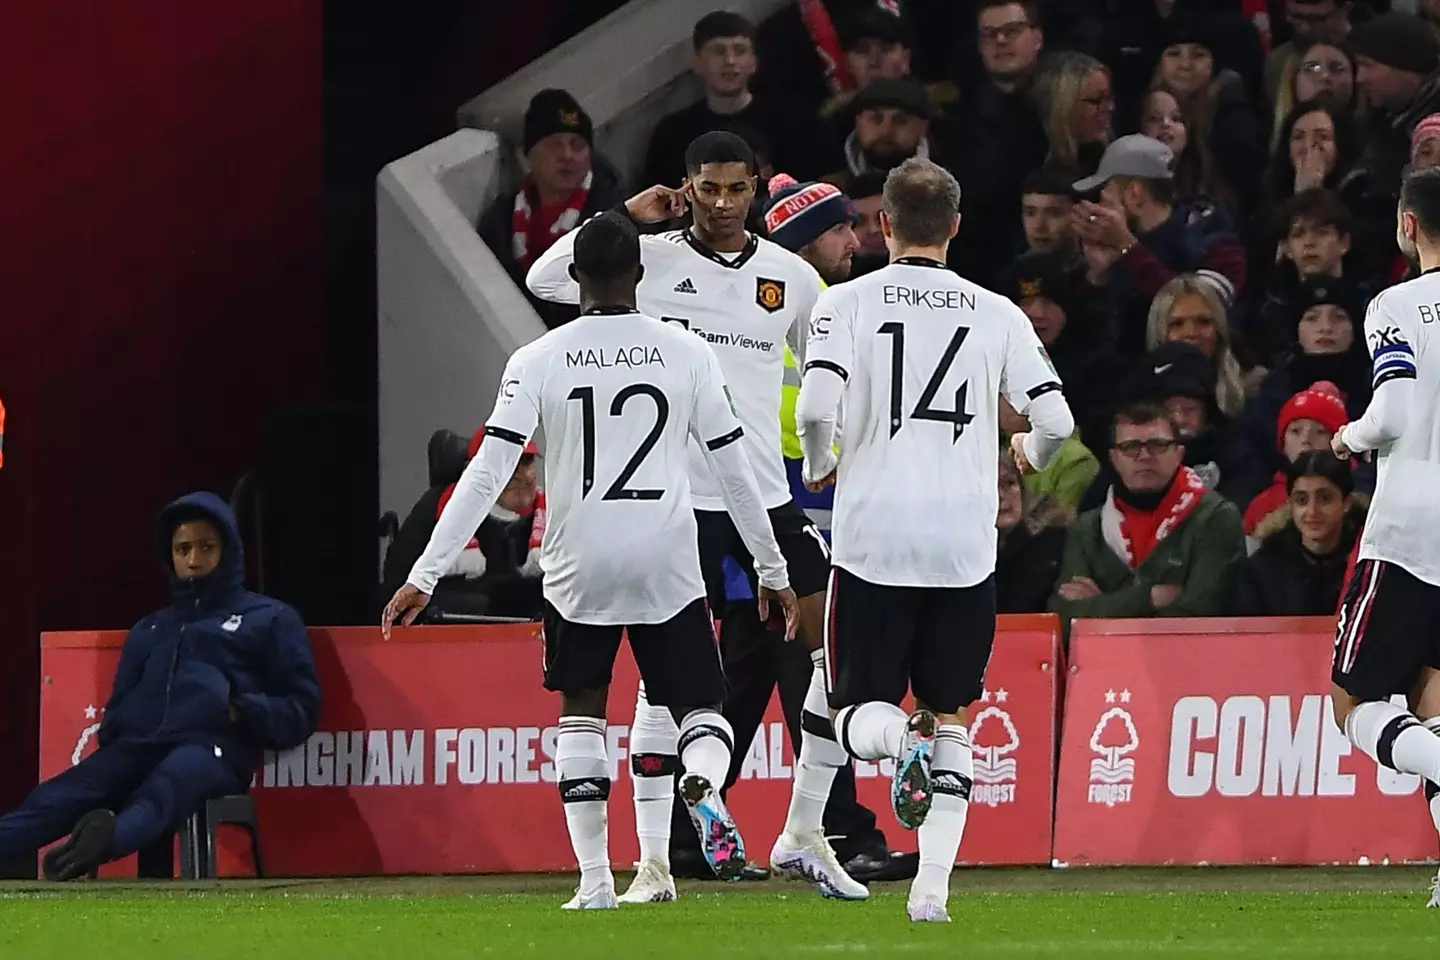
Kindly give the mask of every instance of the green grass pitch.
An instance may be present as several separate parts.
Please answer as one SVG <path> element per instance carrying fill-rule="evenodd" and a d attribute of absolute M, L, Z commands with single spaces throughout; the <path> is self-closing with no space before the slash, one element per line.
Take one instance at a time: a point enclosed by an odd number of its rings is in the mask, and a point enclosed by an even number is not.
<path fill-rule="evenodd" d="M 575 882 L 569 877 L 406 878 L 329 881 L 238 881 L 204 884 L 83 883 L 64 886 L 24 883 L 0 884 L 0 958 L 19 960 L 84 957 L 286 960 L 517 957 L 595 958 L 754 957 L 1140 957 L 1440 957 L 1440 911 L 1425 910 L 1430 871 L 1424 867 L 1350 869 L 970 870 L 954 874 L 950 925 L 910 924 L 905 916 L 905 885 L 879 885 L 868 903 L 826 902 L 804 885 L 776 882 L 722 886 L 712 883 L 683 883 L 678 903 L 574 914 L 558 910 Z"/>

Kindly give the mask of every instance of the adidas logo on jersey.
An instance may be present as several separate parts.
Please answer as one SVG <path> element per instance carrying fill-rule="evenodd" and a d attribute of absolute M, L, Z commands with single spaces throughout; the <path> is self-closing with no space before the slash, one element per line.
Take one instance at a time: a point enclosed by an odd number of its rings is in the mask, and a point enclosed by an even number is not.
<path fill-rule="evenodd" d="M 674 287 L 674 292 L 678 293 L 693 294 L 699 294 L 690 277 L 687 277 Z"/>

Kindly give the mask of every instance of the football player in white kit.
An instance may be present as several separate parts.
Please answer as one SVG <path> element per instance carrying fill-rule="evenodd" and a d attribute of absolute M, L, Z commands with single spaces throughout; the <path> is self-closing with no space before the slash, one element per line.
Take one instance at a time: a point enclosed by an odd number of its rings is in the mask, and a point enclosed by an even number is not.
<path fill-rule="evenodd" d="M 832 527 L 834 568 L 827 598 L 824 666 L 834 727 L 842 747 L 857 759 L 897 761 L 891 798 L 900 825 L 919 830 L 920 866 L 909 895 L 909 916 L 915 921 L 947 921 L 948 882 L 962 836 L 973 772 L 966 707 L 980 696 L 994 637 L 999 396 L 1030 418 L 1033 431 L 1015 437 L 1011 447 L 1023 470 L 1046 467 L 1075 427 L 1055 372 L 1027 317 L 1008 300 L 958 276 L 945 267 L 948 244 L 959 227 L 960 188 L 949 172 L 927 160 L 912 157 L 887 175 L 881 223 L 892 262 L 880 270 L 825 291 L 813 311 L 797 413 L 807 485 L 836 484 Z M 837 406 L 844 417 L 843 452 L 833 453 Z M 898 706 L 909 689 L 918 708 L 909 716 Z"/>
<path fill-rule="evenodd" d="M 1430 168 L 1406 176 L 1398 209 L 1397 241 L 1404 253 L 1421 267 L 1421 276 L 1381 292 L 1368 307 L 1363 334 L 1373 361 L 1373 397 L 1363 416 L 1334 433 L 1331 446 L 1337 457 L 1374 456 L 1378 459 L 1377 483 L 1357 552 L 1357 563 L 1339 613 L 1332 669 L 1332 700 L 1336 722 L 1356 747 L 1385 767 L 1422 777 L 1433 821 L 1440 830 L 1440 631 L 1440 502 L 1434 494 L 1440 487 L 1440 169 Z M 1390 703 L 1390 696 L 1406 693 L 1409 710 Z M 1440 907 L 1440 893 L 1432 885 L 1431 907 Z"/>
<path fill-rule="evenodd" d="M 816 664 L 804 709 L 819 721 L 804 728 L 787 824 L 770 853 L 776 872 L 810 879 L 825 895 L 846 899 L 866 899 L 869 890 L 845 873 L 823 833 L 821 819 L 836 771 L 848 761 L 827 721 L 823 680 L 818 668 L 829 557 L 823 534 L 793 501 L 783 460 L 779 421 L 787 338 L 801 357 L 805 327 L 823 284 L 816 270 L 797 255 L 746 230 L 745 222 L 757 188 L 755 155 L 743 139 L 729 132 L 716 131 L 699 136 L 686 150 L 688 179 L 682 189 L 655 186 L 626 202 L 625 213 L 639 223 L 662 222 L 692 209 L 695 224 L 689 228 L 640 237 L 644 272 L 638 291 L 639 308 L 705 340 L 718 358 L 746 435 L 741 444 L 752 464 L 801 609 L 800 636 Z M 668 712 L 648 702 L 642 688 L 630 740 L 641 867 L 621 902 L 667 902 L 675 896 L 669 865 L 669 840 L 677 732 Z M 691 478 L 701 567 L 712 611 L 725 609 L 724 557 L 733 555 L 747 571 L 754 562 L 719 498 L 716 481 L 697 446 L 692 445 Z M 559 239 L 531 265 L 526 286 L 541 299 L 573 303 L 578 293 L 568 271 L 574 245 L 568 235 Z"/>
<path fill-rule="evenodd" d="M 547 438 L 549 521 L 541 550 L 544 600 L 544 686 L 564 695 L 555 762 L 567 824 L 581 872 L 580 886 L 566 909 L 604 909 L 618 906 L 608 854 L 606 805 L 610 788 L 605 722 L 608 689 L 623 630 L 653 704 L 670 712 L 679 729 L 680 792 L 696 826 L 706 858 L 719 877 L 730 879 L 746 866 L 742 839 L 719 794 L 734 746 L 730 727 L 719 712 L 725 685 L 695 544 L 696 527 L 687 468 L 693 436 L 710 467 L 715 489 L 757 565 L 763 616 L 771 599 L 780 601 L 792 637 L 799 611 L 754 473 L 740 445 L 745 432 L 736 419 L 715 354 L 690 334 L 637 312 L 634 291 L 641 269 L 639 239 L 632 222 L 608 213 L 583 225 L 574 241 L 574 275 L 581 287 L 582 316 L 516 351 L 509 360 L 481 448 L 465 471 L 424 552 L 384 613 L 383 629 L 411 622 L 504 488 L 537 425 Z"/>

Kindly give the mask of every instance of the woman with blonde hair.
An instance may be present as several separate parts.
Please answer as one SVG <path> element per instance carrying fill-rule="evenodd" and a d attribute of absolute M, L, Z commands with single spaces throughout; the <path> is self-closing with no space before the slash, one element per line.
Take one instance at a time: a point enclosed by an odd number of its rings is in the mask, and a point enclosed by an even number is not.
<path fill-rule="evenodd" d="M 1296 104 L 1319 99 L 1327 99 L 1356 117 L 1363 113 L 1360 92 L 1355 83 L 1354 54 L 1342 43 L 1312 41 L 1300 51 L 1293 53 L 1286 61 L 1272 111 L 1270 150 L 1273 155 L 1280 147 L 1286 120 Z"/>
<path fill-rule="evenodd" d="M 1151 301 L 1146 330 L 1147 349 L 1153 351 L 1163 343 L 1179 341 L 1192 344 L 1212 363 L 1215 373 L 1217 406 L 1228 418 L 1240 414 L 1246 402 L 1245 380 L 1232 348 L 1225 303 L 1212 283 L 1198 274 L 1180 274 L 1165 284 Z"/>
<path fill-rule="evenodd" d="M 1097 169 L 1105 148 L 1111 139 L 1115 102 L 1109 70 L 1103 63 L 1086 54 L 1068 51 L 1056 54 L 1038 84 L 1039 108 L 1051 149 L 1045 163 L 1071 170 L 1082 176 L 1088 176 Z"/>

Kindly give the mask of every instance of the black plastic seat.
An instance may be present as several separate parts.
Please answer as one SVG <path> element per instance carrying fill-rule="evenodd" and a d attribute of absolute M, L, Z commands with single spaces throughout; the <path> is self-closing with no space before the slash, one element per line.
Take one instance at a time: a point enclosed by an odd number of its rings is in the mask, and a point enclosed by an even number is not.
<path fill-rule="evenodd" d="M 181 878 L 189 880 L 212 879 L 218 876 L 218 830 L 224 826 L 236 826 L 245 830 L 249 836 L 255 875 L 262 878 L 266 876 L 254 799 L 248 795 L 230 795 L 209 799 L 204 808 L 185 821 L 179 832 L 181 860 Z"/>

